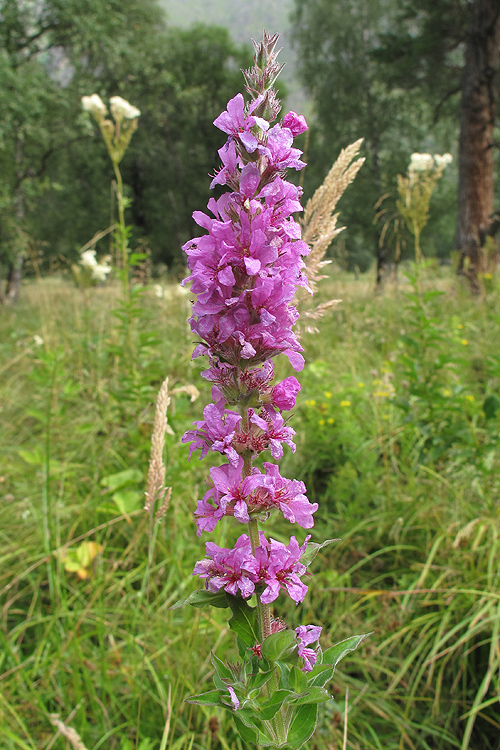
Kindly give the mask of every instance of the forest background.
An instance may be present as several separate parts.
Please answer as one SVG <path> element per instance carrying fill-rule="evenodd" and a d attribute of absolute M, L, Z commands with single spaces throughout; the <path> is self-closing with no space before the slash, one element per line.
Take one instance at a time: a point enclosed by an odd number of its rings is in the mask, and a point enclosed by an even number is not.
<path fill-rule="evenodd" d="M 192 336 L 186 325 L 190 301 L 177 282 L 185 272 L 180 245 L 198 231 L 190 214 L 205 207 L 222 137 L 212 123 L 243 84 L 240 69 L 251 64 L 250 36 L 259 39 L 263 25 L 284 35 L 282 94 L 286 105 L 306 114 L 311 128 L 299 145 L 306 151 L 305 199 L 311 196 L 344 146 L 362 137 L 365 164 L 338 204 L 344 229 L 328 252 L 332 262 L 313 302 L 343 301 L 301 332 L 306 361 L 292 424 L 297 433 L 297 453 L 285 457 L 284 473 L 304 480 L 310 500 L 319 502 L 314 539 L 341 538 L 317 556 L 308 604 L 281 610 L 281 617 L 325 625 L 323 647 L 356 633 L 373 632 L 336 672 L 310 750 L 347 746 L 356 750 L 497 750 L 500 730 L 500 478 L 500 301 L 492 216 L 491 234 L 482 231 L 486 262 L 472 296 L 466 279 L 456 277 L 464 68 L 471 8 L 499 9 L 493 0 L 341 0 L 157 3 L 153 0 L 3 0 L 0 4 L 0 268 L 2 301 L 0 308 L 0 743 L 1 750 L 67 750 L 69 743 L 80 750 L 244 750 L 229 712 L 186 704 L 187 695 L 208 690 L 212 680 L 209 647 L 232 654 L 226 620 L 219 611 L 169 609 L 197 586 L 190 573 L 204 551 L 193 521 L 194 502 L 205 492 L 206 469 L 189 457 L 180 437 L 199 417 L 209 391 L 200 360 L 191 361 Z M 122 96 L 143 113 L 121 165 L 130 230 L 97 241 L 99 259 L 122 239 L 151 258 L 129 286 L 114 270 L 107 282 L 77 285 L 73 270 L 83 247 L 117 220 L 112 168 L 100 132 L 81 105 L 81 95 Z M 383 196 L 394 214 L 397 175 L 406 173 L 412 152 L 451 153 L 454 159 L 436 185 L 421 242 L 425 262 L 415 265 L 414 238 L 407 228 L 385 245 L 374 205 Z M 143 508 L 156 394 L 166 375 L 170 378 L 169 431 L 166 437 L 166 484 L 172 488 L 170 504 L 153 540 Z M 383 281 L 400 245 L 403 262 L 396 282 L 375 289 L 377 265 Z M 498 125 L 492 119 L 489 158 L 498 172 Z M 489 87 L 490 105 L 498 102 L 498 84 Z M 485 88 L 495 72 L 486 66 Z M 226 543 L 225 527 L 213 538 Z M 291 374 L 278 362 L 278 377 Z"/>
<path fill-rule="evenodd" d="M 305 111 L 312 127 L 302 141 L 309 165 L 303 177 L 306 198 L 317 188 L 342 147 L 363 136 L 366 166 L 341 206 L 347 228 L 336 248 L 342 267 L 365 272 L 377 257 L 381 265 L 393 261 L 394 247 L 381 241 L 382 223 L 374 222 L 376 201 L 385 194 L 394 194 L 397 173 L 405 174 L 411 151 L 450 152 L 456 157 L 434 197 L 429 229 L 422 239 L 424 255 L 447 260 L 455 249 L 457 228 L 457 187 L 461 89 L 468 19 L 467 3 L 456 0 L 397 2 L 393 0 L 316 0 L 307 4 L 252 1 L 243 5 L 225 2 L 190 3 L 186 8 L 172 0 L 121 3 L 52 1 L 39 5 L 17 0 L 3 0 L 2 9 L 0 75 L 2 116 L 0 126 L 0 262 L 4 277 L 12 272 L 13 261 L 34 252 L 46 268 L 69 268 L 83 244 L 110 222 L 110 196 L 106 187 L 107 161 L 104 145 L 81 110 L 80 96 L 95 92 L 105 97 L 118 94 L 134 102 L 143 115 L 124 168 L 124 180 L 133 202 L 129 218 L 135 241 L 150 249 L 153 262 L 177 269 L 182 263 L 180 245 L 193 233 L 192 211 L 207 201 L 207 175 L 216 169 L 219 138 L 211 123 L 231 92 L 241 88 L 239 70 L 249 62 L 248 38 L 260 35 L 263 24 L 282 29 L 287 63 L 282 78 L 282 94 L 290 107 Z M 412 244 L 407 235 L 402 241 L 403 257 L 411 256 Z"/>

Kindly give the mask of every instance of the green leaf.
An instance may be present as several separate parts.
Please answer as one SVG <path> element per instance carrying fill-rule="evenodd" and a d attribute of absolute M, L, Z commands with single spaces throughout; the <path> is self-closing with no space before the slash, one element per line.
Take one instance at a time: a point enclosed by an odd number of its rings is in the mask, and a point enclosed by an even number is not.
<path fill-rule="evenodd" d="M 309 676 L 308 683 L 308 687 L 323 687 L 332 679 L 337 663 L 348 653 L 356 649 L 359 644 L 366 636 L 367 635 L 353 636 L 333 646 L 323 653 L 323 664 L 316 664 Z"/>
<path fill-rule="evenodd" d="M 303 693 L 307 688 L 308 683 L 306 675 L 301 669 L 296 666 L 293 666 L 289 673 L 288 680 L 290 688 L 297 693 Z"/>
<path fill-rule="evenodd" d="M 177 602 L 168 609 L 176 609 L 188 604 L 196 607 L 211 606 L 222 608 L 229 606 L 227 600 L 226 595 L 224 591 L 212 592 L 203 589 L 193 591 L 186 599 Z"/>
<path fill-rule="evenodd" d="M 309 676 L 308 686 L 317 686 L 324 687 L 332 678 L 335 670 L 334 666 L 327 664 L 320 665 L 316 665 L 313 669 Z"/>
<path fill-rule="evenodd" d="M 25 461 L 29 464 L 34 465 L 43 465 L 45 462 L 45 457 L 42 451 L 37 447 L 33 451 L 23 450 L 18 450 L 18 455 Z"/>
<path fill-rule="evenodd" d="M 267 683 L 273 674 L 273 670 L 262 672 L 254 673 L 250 678 L 247 687 L 250 698 L 250 691 L 259 691 L 263 685 Z"/>
<path fill-rule="evenodd" d="M 342 658 L 348 653 L 355 650 L 367 635 L 368 634 L 364 634 L 350 637 L 326 650 L 323 654 L 323 664 L 329 664 L 335 667 Z"/>
<path fill-rule="evenodd" d="M 313 686 L 308 688 L 306 692 L 295 700 L 290 701 L 294 706 L 298 706 L 311 704 L 315 704 L 331 700 L 331 696 L 323 687 Z"/>
<path fill-rule="evenodd" d="M 297 648 L 297 642 L 296 635 L 294 630 L 283 630 L 269 636 L 263 641 L 261 651 L 263 658 L 270 661 L 285 660 L 287 656 L 292 655 Z"/>
<path fill-rule="evenodd" d="M 500 399 L 494 394 L 493 394 L 486 397 L 483 404 L 483 409 L 485 416 L 487 420 L 494 418 L 496 414 L 500 407 Z"/>
<path fill-rule="evenodd" d="M 239 708 L 237 712 L 238 717 L 242 723 L 246 726 L 254 729 L 258 731 L 262 731 L 263 727 L 262 723 L 256 715 L 255 711 L 249 708 Z M 232 710 L 235 715 L 236 713 L 232 707 Z"/>
<path fill-rule="evenodd" d="M 270 698 L 260 705 L 260 710 L 259 715 L 262 720 L 267 721 L 273 718 L 281 707 L 287 698 L 294 694 L 287 690 L 277 690 Z"/>
<path fill-rule="evenodd" d="M 148 257 L 145 253 L 134 252 L 130 254 L 129 259 L 129 265 L 132 266 L 137 264 Z"/>
<path fill-rule="evenodd" d="M 241 721 L 235 712 L 234 721 L 239 734 L 244 741 L 251 746 L 257 746 L 257 731 L 253 728 L 248 726 Z"/>
<path fill-rule="evenodd" d="M 318 707 L 312 703 L 299 708 L 292 720 L 288 734 L 287 741 L 288 746 L 293 750 L 298 750 L 312 735 L 316 726 L 318 714 Z"/>
<path fill-rule="evenodd" d="M 318 553 L 322 548 L 340 540 L 341 539 L 329 539 L 321 544 L 312 542 L 309 542 L 304 553 L 301 557 L 300 562 L 307 567 L 311 563 Z"/>
<path fill-rule="evenodd" d="M 101 478 L 101 485 L 110 491 L 114 491 L 130 484 L 136 484 L 143 481 L 143 473 L 137 469 L 129 469 Z"/>
<path fill-rule="evenodd" d="M 225 663 L 220 659 L 212 652 L 211 658 L 212 664 L 218 674 L 221 678 L 232 679 L 233 675 L 231 670 L 226 663 Z"/>
<path fill-rule="evenodd" d="M 238 596 L 233 596 L 229 595 L 227 600 L 232 612 L 232 616 L 229 621 L 229 626 L 237 635 L 246 646 L 251 648 L 258 641 L 257 630 L 257 620 L 256 609 L 249 606 L 245 600 Z"/>
<path fill-rule="evenodd" d="M 135 490 L 122 490 L 114 493 L 112 498 L 121 514 L 127 515 L 139 509 L 143 501 L 143 494 Z"/>
<path fill-rule="evenodd" d="M 209 691 L 205 693 L 189 697 L 184 700 L 188 703 L 200 705 L 222 705 L 220 697 L 220 693 L 217 689 L 213 691 Z"/>

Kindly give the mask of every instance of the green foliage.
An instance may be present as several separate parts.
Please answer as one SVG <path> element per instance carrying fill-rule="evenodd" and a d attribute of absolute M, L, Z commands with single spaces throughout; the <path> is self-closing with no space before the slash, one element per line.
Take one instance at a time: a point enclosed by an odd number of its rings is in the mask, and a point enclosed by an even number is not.
<path fill-rule="evenodd" d="M 373 224 L 374 207 L 380 195 L 394 191 L 397 173 L 405 173 L 409 155 L 425 145 L 425 150 L 448 151 L 458 131 L 458 121 L 446 118 L 436 127 L 432 120 L 432 110 L 423 91 L 417 88 L 410 93 L 389 79 L 385 62 L 378 53 L 392 20 L 398 13 L 399 3 L 392 0 L 353 0 L 312 0 L 306 3 L 297 0 L 293 17 L 293 33 L 298 49 L 298 70 L 303 84 L 313 96 L 304 187 L 309 196 L 319 186 L 340 150 L 360 137 L 364 137 L 363 154 L 366 158 L 366 164 L 342 199 L 340 206 L 342 221 L 347 227 L 341 238 L 346 245 L 347 267 L 364 271 L 370 266 L 379 246 L 380 228 Z M 451 193 L 442 200 L 441 209 L 431 220 L 429 236 L 434 235 L 434 245 L 423 243 L 424 253 L 434 254 L 441 246 L 441 254 L 448 254 L 452 248 L 457 197 Z M 403 257 L 411 257 L 411 247 L 407 253 L 403 250 Z"/>
<path fill-rule="evenodd" d="M 225 139 L 211 124 L 241 84 L 240 70 L 250 63 L 250 49 L 244 51 L 232 43 L 225 29 L 198 26 L 187 32 L 168 27 L 156 0 L 126 0 L 122 3 L 93 0 L 85 4 L 52 0 L 40 6 L 7 1 L 4 5 L 0 49 L 0 103 L 3 115 L 0 127 L 0 215 L 2 219 L 0 254 L 5 259 L 19 226 L 31 237 L 44 242 L 44 258 L 63 258 L 66 263 L 75 259 L 77 248 L 110 223 L 110 183 L 114 176 L 106 157 L 104 145 L 95 138 L 87 117 L 81 111 L 80 96 L 98 92 L 104 99 L 119 94 L 139 107 L 142 113 L 140 129 L 127 156 L 122 175 L 134 204 L 131 221 L 135 243 L 140 237 L 148 242 L 155 260 L 170 264 L 180 262 L 180 245 L 193 234 L 192 210 L 208 201 L 207 173 L 213 173 L 217 166 L 217 151 Z"/>
<path fill-rule="evenodd" d="M 45 745 L 56 735 L 47 715 L 57 713 L 80 734 L 86 747 L 119 750 L 134 746 L 234 750 L 271 742 L 277 699 L 285 699 L 290 743 L 316 750 L 342 746 L 344 701 L 348 689 L 348 743 L 369 750 L 449 750 L 497 750 L 500 533 L 499 511 L 500 358 L 490 344 L 499 338 L 498 293 L 493 280 L 485 302 L 471 299 L 437 268 L 423 267 L 418 275 L 384 297 L 374 296 L 362 280 L 325 281 L 325 295 L 344 301 L 303 343 L 308 357 L 292 425 L 297 432 L 297 454 L 288 456 L 286 476 L 303 475 L 310 498 L 320 502 L 313 539 L 339 538 L 333 545 L 308 547 L 315 573 L 300 612 L 282 596 L 274 609 L 285 620 L 325 624 L 317 666 L 305 675 L 286 654 L 271 662 L 277 652 L 274 636 L 265 661 L 252 655 L 252 603 L 234 602 L 241 652 L 234 645 L 234 632 L 227 633 L 228 596 L 194 591 L 193 562 L 205 554 L 191 515 L 196 501 L 204 492 L 204 471 L 196 460 L 189 464 L 181 436 L 200 412 L 184 394 L 172 398 L 166 442 L 167 485 L 174 487 L 171 502 L 158 535 L 147 588 L 143 587 L 148 559 L 148 524 L 143 510 L 120 513 L 112 494 L 141 490 L 147 471 L 155 394 L 166 373 L 173 385 L 200 381 L 197 363 L 192 364 L 185 298 L 169 283 L 161 300 L 148 288 L 142 294 L 135 324 L 136 369 L 131 372 L 116 310 L 119 286 L 80 291 L 56 278 L 25 285 L 19 306 L 0 318 L 0 511 L 2 618 L 0 630 L 0 746 L 6 750 Z M 239 682 L 238 699 L 254 702 L 261 717 L 254 721 L 249 708 L 234 712 L 226 681 Z M 216 643 L 230 664 L 207 654 L 207 643 Z M 208 693 L 207 703 L 186 703 L 184 698 Z M 221 527 L 213 541 L 227 546 L 227 530 Z M 59 736 L 52 747 L 63 750 L 66 742 Z M 181 599 L 196 606 L 171 607 Z M 276 686 L 271 663 L 280 670 Z M 370 633 L 363 641 L 352 633 Z"/>

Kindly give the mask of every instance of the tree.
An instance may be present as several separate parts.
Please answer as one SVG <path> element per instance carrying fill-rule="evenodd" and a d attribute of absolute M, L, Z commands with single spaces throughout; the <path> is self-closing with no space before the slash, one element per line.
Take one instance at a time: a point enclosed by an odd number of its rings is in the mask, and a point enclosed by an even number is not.
<path fill-rule="evenodd" d="M 373 52 L 379 47 L 381 37 L 395 11 L 395 0 L 312 0 L 306 3 L 296 0 L 293 18 L 293 32 L 298 51 L 298 66 L 303 83 L 313 95 L 313 110 L 305 185 L 308 192 L 320 184 L 332 162 L 343 147 L 360 137 L 364 137 L 367 160 L 357 179 L 343 198 L 341 208 L 343 220 L 346 224 L 351 266 L 367 267 L 375 254 L 381 267 L 387 259 L 388 249 L 379 244 L 379 227 L 373 225 L 374 205 L 381 195 L 393 189 L 395 175 L 399 171 L 405 172 L 409 154 L 423 138 L 426 109 L 416 97 L 409 98 L 401 88 L 386 85 Z"/>
<path fill-rule="evenodd" d="M 233 45 L 226 30 L 199 27 L 186 32 L 169 28 L 156 0 L 49 0 L 37 4 L 23 0 L 4 0 L 0 13 L 0 105 L 3 111 L 0 126 L 0 256 L 11 280 L 4 296 L 14 298 L 29 237 L 46 243 L 45 258 L 63 255 L 68 260 L 97 230 L 109 225 L 111 173 L 103 144 L 81 111 L 80 96 L 97 92 L 105 99 L 118 93 L 138 106 L 142 113 L 138 132 L 123 164 L 124 177 L 133 197 L 132 220 L 135 238 L 150 242 L 155 259 L 170 263 L 181 257 L 180 244 L 193 233 L 192 210 L 207 199 L 207 174 L 217 167 L 217 149 L 223 144 L 212 124 L 240 82 L 239 68 L 247 65 L 251 54 Z"/>
<path fill-rule="evenodd" d="M 434 104 L 436 120 L 447 110 L 459 124 L 459 173 L 456 245 L 460 255 L 458 271 L 468 276 L 472 291 L 478 292 L 478 275 L 483 265 L 483 250 L 487 236 L 498 230 L 498 224 L 493 213 L 494 193 L 494 131 L 498 108 L 500 29 L 500 5 L 497 0 L 406 0 L 401 7 L 392 31 L 383 35 L 376 58 L 385 65 L 385 79 L 405 88 L 424 92 Z"/>
<path fill-rule="evenodd" d="M 102 59 L 115 60 L 138 40 L 137 25 L 143 33 L 155 28 L 162 15 L 153 0 L 129 0 L 105 2 L 101 0 L 52 0 L 36 3 L 25 0 L 3 0 L 0 11 L 0 105 L 2 112 L 0 131 L 0 211 L 2 220 L 1 255 L 7 266 L 8 279 L 3 301 L 15 301 L 18 294 L 23 263 L 33 228 L 33 219 L 42 194 L 50 188 L 48 173 L 51 160 L 75 141 L 85 137 L 77 124 L 80 105 L 73 83 L 84 70 L 87 76 L 99 68 Z"/>

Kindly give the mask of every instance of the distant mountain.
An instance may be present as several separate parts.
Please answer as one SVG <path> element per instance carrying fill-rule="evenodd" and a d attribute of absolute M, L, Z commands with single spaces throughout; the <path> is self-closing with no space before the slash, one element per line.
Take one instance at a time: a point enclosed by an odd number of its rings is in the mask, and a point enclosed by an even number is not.
<path fill-rule="evenodd" d="M 296 79 L 294 70 L 296 57 L 291 47 L 290 36 L 290 22 L 289 18 L 293 5 L 293 0 L 247 0 L 240 2 L 233 0 L 159 0 L 164 9 L 171 24 L 186 28 L 198 22 L 227 27 L 232 37 L 236 42 L 251 45 L 251 39 L 260 40 L 264 28 L 270 33 L 280 33 L 279 45 L 282 49 L 279 59 L 287 64 L 282 74 L 289 93 L 287 100 L 288 108 L 303 110 L 305 103 L 305 97 Z"/>

